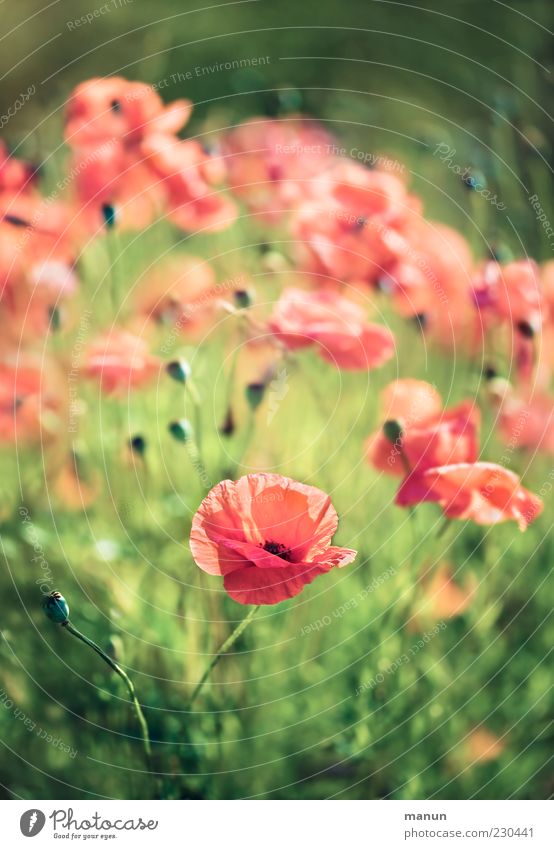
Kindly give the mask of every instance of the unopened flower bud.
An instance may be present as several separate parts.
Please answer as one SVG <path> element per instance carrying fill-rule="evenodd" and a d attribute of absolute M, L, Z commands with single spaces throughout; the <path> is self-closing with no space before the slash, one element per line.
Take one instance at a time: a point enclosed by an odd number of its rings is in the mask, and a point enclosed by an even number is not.
<path fill-rule="evenodd" d="M 384 435 L 388 441 L 394 444 L 401 440 L 403 435 L 403 430 L 401 424 L 396 420 L 387 420 L 383 425 L 382 430 Z"/>
<path fill-rule="evenodd" d="M 510 248 L 506 244 L 502 243 L 494 243 L 490 248 L 491 259 L 497 262 L 502 263 L 507 263 L 513 260 L 513 254 Z"/>
<path fill-rule="evenodd" d="M 487 185 L 485 177 L 482 172 L 474 169 L 471 170 L 467 169 L 462 178 L 464 184 L 469 190 L 486 189 Z"/>
<path fill-rule="evenodd" d="M 419 313 L 414 315 L 414 319 L 415 323 L 419 326 L 421 330 L 425 330 L 428 323 L 428 319 L 426 313 Z"/>
<path fill-rule="evenodd" d="M 232 407 L 230 406 L 227 412 L 224 420 L 220 428 L 221 435 L 229 437 L 232 436 L 235 430 L 235 422 Z"/>
<path fill-rule="evenodd" d="M 243 309 L 247 308 L 251 306 L 253 302 L 253 294 L 251 290 L 236 290 L 234 293 L 234 299 L 235 303 L 238 308 Z"/>
<path fill-rule="evenodd" d="M 57 591 L 53 591 L 45 596 L 42 604 L 45 615 L 52 621 L 58 624 L 65 624 L 69 619 L 69 607 L 64 597 Z"/>
<path fill-rule="evenodd" d="M 102 214 L 106 228 L 106 229 L 110 230 L 115 227 L 116 219 L 116 207 L 112 204 L 107 203 L 102 205 Z"/>
<path fill-rule="evenodd" d="M 136 434 L 130 438 L 128 444 L 131 451 L 139 456 L 143 457 L 146 450 L 147 443 L 145 438 L 141 434 Z"/>
<path fill-rule="evenodd" d="M 263 400 L 266 388 L 264 383 L 252 383 L 247 385 L 245 392 L 247 402 L 251 410 L 254 411 L 259 407 Z"/>
<path fill-rule="evenodd" d="M 187 361 L 183 359 L 179 359 L 168 363 L 166 367 L 166 373 L 174 380 L 180 383 L 185 384 L 190 377 L 191 373 L 190 366 Z"/>
<path fill-rule="evenodd" d="M 193 431 L 191 423 L 187 419 L 183 419 L 172 422 L 168 425 L 168 431 L 173 437 L 175 439 L 180 442 L 185 443 L 192 437 Z"/>
<path fill-rule="evenodd" d="M 532 324 L 526 321 L 522 320 L 517 323 L 516 327 L 521 336 L 527 339 L 533 339 L 536 333 L 535 329 Z"/>

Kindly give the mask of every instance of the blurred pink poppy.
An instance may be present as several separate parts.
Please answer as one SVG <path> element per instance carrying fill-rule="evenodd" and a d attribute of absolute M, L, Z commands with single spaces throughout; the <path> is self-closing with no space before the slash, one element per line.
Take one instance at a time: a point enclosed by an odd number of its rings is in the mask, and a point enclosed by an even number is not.
<path fill-rule="evenodd" d="M 158 264 L 152 269 L 138 282 L 134 298 L 137 314 L 159 325 L 177 329 L 189 339 L 194 339 L 204 332 L 215 317 L 218 300 L 231 292 L 233 283 L 218 285 L 215 270 L 207 261 L 199 257 L 184 255 L 172 257 Z"/>
<path fill-rule="evenodd" d="M 333 167 L 314 180 L 313 197 L 300 206 L 292 222 L 292 235 L 298 242 L 297 252 L 301 266 L 306 270 L 340 280 L 376 284 L 394 262 L 407 252 L 406 232 L 411 218 L 420 214 L 420 201 L 407 193 L 404 183 L 395 175 L 367 168 L 352 162 L 338 160 Z"/>
<path fill-rule="evenodd" d="M 375 468 L 388 474 L 400 476 L 406 474 L 406 464 L 411 471 L 416 473 L 433 467 L 456 463 L 471 463 L 477 460 L 479 448 L 478 443 L 478 429 L 480 418 L 480 412 L 473 402 L 465 401 L 453 408 L 447 409 L 416 424 L 409 421 L 402 423 L 402 434 L 399 444 L 391 442 L 381 430 L 370 436 L 366 444 L 366 459 Z"/>
<path fill-rule="evenodd" d="M 197 141 L 181 141 L 167 136 L 157 135 L 150 138 L 144 143 L 143 148 L 148 163 L 164 186 L 166 192 L 167 213 L 172 221 L 181 229 L 193 232 L 204 230 L 214 232 L 227 228 L 236 219 L 236 206 L 217 186 L 222 183 L 225 176 L 223 160 L 206 152 Z"/>
<path fill-rule="evenodd" d="M 297 289 L 287 289 L 280 298 L 269 320 L 269 329 L 291 350 L 316 344 L 319 349 L 319 354 L 338 368 L 349 370 L 365 370 L 381 366 L 394 355 L 395 347 L 393 334 L 385 327 L 367 322 L 364 311 L 359 305 L 342 296 L 332 289 L 309 292 Z"/>
<path fill-rule="evenodd" d="M 510 448 L 525 449 L 547 454 L 554 454 L 554 397 L 542 391 L 526 390 L 518 393 L 508 392 L 501 404 L 499 412 L 499 428 L 502 439 Z"/>
<path fill-rule="evenodd" d="M 52 364 L 42 362 L 27 355 L 20 353 L 0 360 L 0 442 L 9 442 L 41 439 L 43 443 L 57 433 L 59 424 L 65 409 L 65 401 L 58 379 L 57 371 Z"/>
<path fill-rule="evenodd" d="M 525 530 L 542 512 L 542 500 L 521 486 L 518 475 L 501 466 L 485 462 L 461 463 L 432 468 L 408 476 L 401 485 L 396 497 L 396 504 L 405 507 L 428 501 L 439 503 L 448 518 L 470 519 L 478 524 L 487 525 L 513 520 L 518 523 L 520 530 Z"/>
<path fill-rule="evenodd" d="M 244 122 L 227 133 L 223 139 L 222 150 L 226 162 L 230 187 L 235 195 L 245 201 L 249 208 L 268 222 L 276 222 L 297 206 L 299 202 L 312 192 L 312 180 L 335 161 L 332 153 L 333 139 L 320 125 L 304 116 L 289 116 L 285 119 L 255 118 Z"/>
<path fill-rule="evenodd" d="M 533 332 L 537 332 L 541 326 L 545 310 L 545 305 L 542 294 L 538 267 L 533 260 L 518 260 L 502 265 L 491 260 L 483 265 L 473 284 L 475 300 L 478 306 L 486 315 L 487 311 L 499 319 L 508 322 L 515 327 L 527 326 Z"/>
<path fill-rule="evenodd" d="M 70 97 L 66 113 L 66 140 L 74 151 L 73 169 L 76 175 L 77 197 L 83 208 L 83 216 L 90 226 L 97 230 L 102 224 L 101 207 L 108 204 L 116 208 L 116 219 L 120 227 L 144 228 L 157 215 L 167 211 L 178 226 L 187 229 L 221 229 L 233 220 L 232 203 L 217 193 L 211 184 L 222 177 L 221 163 L 204 152 L 196 141 L 180 141 L 176 134 L 188 120 L 192 107 L 190 101 L 180 100 L 166 107 L 151 86 L 117 77 L 92 79 L 78 86 Z"/>
<path fill-rule="evenodd" d="M 86 377 L 98 379 L 104 392 L 120 394 L 130 390 L 144 386 L 151 382 L 159 372 L 161 365 L 160 360 L 149 353 L 147 343 L 141 338 L 121 329 L 115 329 L 105 333 L 94 341 L 87 350 L 83 368 Z"/>

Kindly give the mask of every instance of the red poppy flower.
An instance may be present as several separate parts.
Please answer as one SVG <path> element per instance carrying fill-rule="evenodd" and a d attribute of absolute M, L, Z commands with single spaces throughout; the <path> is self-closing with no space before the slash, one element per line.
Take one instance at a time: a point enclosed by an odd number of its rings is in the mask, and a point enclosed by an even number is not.
<path fill-rule="evenodd" d="M 198 142 L 191 140 L 182 141 L 169 136 L 158 135 L 150 137 L 143 145 L 147 164 L 162 183 L 167 194 L 168 215 L 177 226 L 188 231 L 207 230 L 213 232 L 223 230 L 235 220 L 237 212 L 234 203 L 217 188 L 225 176 L 224 162 L 221 158 L 207 153 Z"/>
<path fill-rule="evenodd" d="M 381 366 L 393 356 L 395 347 L 393 334 L 386 328 L 366 321 L 364 309 L 331 289 L 308 292 L 296 289 L 288 289 L 282 295 L 269 321 L 269 328 L 290 350 L 314 344 L 318 345 L 320 355 L 337 367 L 348 370 L 364 370 Z"/>
<path fill-rule="evenodd" d="M 367 169 L 355 163 L 338 160 L 336 165 L 314 180 L 313 197 L 300 206 L 292 222 L 293 237 L 298 241 L 299 260 L 304 269 L 343 281 L 376 283 L 390 265 L 410 250 L 404 234 L 411 217 L 419 215 L 419 202 L 407 193 L 403 182 L 394 175 Z"/>
<path fill-rule="evenodd" d="M 415 604 L 408 628 L 411 631 L 423 628 L 425 622 L 431 620 L 436 622 L 442 620 L 460 616 L 468 610 L 477 592 L 477 581 L 472 574 L 461 582 L 456 579 L 454 566 L 443 561 L 432 572 L 428 566 L 421 580 L 421 593 Z"/>
<path fill-rule="evenodd" d="M 144 83 L 128 81 L 120 76 L 100 78 L 93 78 L 78 85 L 71 94 L 67 107 L 65 135 L 67 142 L 73 146 L 94 144 L 110 140 L 122 140 L 128 149 L 153 133 L 176 133 L 185 125 L 192 111 L 192 104 L 186 100 L 179 100 L 167 107 L 152 87 Z"/>
<path fill-rule="evenodd" d="M 540 390 L 536 392 L 525 392 L 518 394 L 508 391 L 501 403 L 498 420 L 500 434 L 503 441 L 511 448 L 522 448 L 535 450 L 547 454 L 554 454 L 554 398 L 549 394 Z"/>
<path fill-rule="evenodd" d="M 192 107 L 190 101 L 180 100 L 166 106 L 151 86 L 117 77 L 92 79 L 78 86 L 70 97 L 66 115 L 66 139 L 75 152 L 73 167 L 79 201 L 86 206 L 82 217 L 97 229 L 102 223 L 100 208 L 103 204 L 115 204 L 118 208 L 118 225 L 123 227 L 142 228 L 165 209 L 177 225 L 185 229 L 222 229 L 234 219 L 234 205 L 215 190 L 212 185 L 221 180 L 225 172 L 222 161 L 206 153 L 198 142 L 178 139 L 176 134 L 188 120 Z"/>
<path fill-rule="evenodd" d="M 413 472 L 448 464 L 476 462 L 478 455 L 478 436 L 477 432 L 481 413 L 472 402 L 467 401 L 427 419 L 423 423 L 413 424 L 409 419 L 403 426 L 403 433 L 400 445 L 392 443 L 381 430 L 369 437 L 366 447 L 366 456 L 369 463 L 379 470 L 392 475 L 404 475 L 406 461 Z"/>
<path fill-rule="evenodd" d="M 0 193 L 18 193 L 31 191 L 34 187 L 34 180 L 38 170 L 31 163 L 18 159 L 10 155 L 8 148 L 4 142 L 0 139 Z"/>
<path fill-rule="evenodd" d="M 285 120 L 257 118 L 246 121 L 227 133 L 223 142 L 230 186 L 233 192 L 247 203 L 249 208 L 269 222 L 277 222 L 312 191 L 313 179 L 334 162 L 332 152 L 333 138 L 318 124 L 302 116 L 290 116 Z"/>
<path fill-rule="evenodd" d="M 390 266 L 381 281 L 391 293 L 393 304 L 399 314 L 406 317 L 419 316 L 425 318 L 425 332 L 445 344 L 473 344 L 469 332 L 473 326 L 475 318 L 471 297 L 471 288 L 474 265 L 469 245 L 463 237 L 450 227 L 417 216 L 412 218 L 404 232 L 406 249 L 400 253 L 398 260 Z"/>
<path fill-rule="evenodd" d="M 411 378 L 405 378 L 390 382 L 381 393 L 380 400 L 381 420 L 393 419 L 397 420 L 405 427 L 409 425 L 420 425 L 434 418 L 440 414 L 442 407 L 442 400 L 441 396 L 434 386 L 428 382 Z"/>
<path fill-rule="evenodd" d="M 66 112 L 65 138 L 75 153 L 73 164 L 79 201 L 87 206 L 84 216 L 90 219 L 89 226 L 100 227 L 102 220 L 99 212 L 101 204 L 110 203 L 117 204 L 120 209 L 120 225 L 135 227 L 146 226 L 161 209 L 165 195 L 157 176 L 144 161 L 145 157 L 143 146 L 152 135 L 173 137 L 188 120 L 192 109 L 190 101 L 178 100 L 167 107 L 151 86 L 117 77 L 90 79 L 77 86 L 70 97 Z"/>
<path fill-rule="evenodd" d="M 87 377 L 93 377 L 99 379 L 103 390 L 108 393 L 117 393 L 144 385 L 153 379 L 160 369 L 160 362 L 158 358 L 148 353 L 148 346 L 144 340 L 126 331 L 120 330 L 113 330 L 98 338 L 89 348 L 85 356 L 84 372 Z"/>
<path fill-rule="evenodd" d="M 59 384 L 59 376 L 51 363 L 47 365 L 24 355 L 18 354 L 17 362 L 12 359 L 0 362 L 0 443 L 12 442 L 16 440 L 34 440 L 40 438 L 44 440 L 57 431 L 61 422 L 60 417 L 64 411 L 64 399 Z"/>
<path fill-rule="evenodd" d="M 225 589 L 234 600 L 243 604 L 274 604 L 299 594 L 305 585 L 335 567 L 345 566 L 354 560 L 357 551 L 329 545 L 338 525 L 338 518 L 329 496 L 317 488 L 303 484 L 277 474 L 250 474 L 235 481 L 225 480 L 215 486 L 201 504 L 193 519 L 190 540 L 190 548 L 197 565 L 208 574 L 222 575 Z"/>
<path fill-rule="evenodd" d="M 491 261 L 484 265 L 474 283 L 474 297 L 479 308 L 515 326 L 524 324 L 536 331 L 540 328 L 545 310 L 538 268 L 533 260 L 517 260 L 504 265 Z"/>
<path fill-rule="evenodd" d="M 182 255 L 165 260 L 158 264 L 139 281 L 134 299 L 138 314 L 157 323 L 172 326 L 191 339 L 199 336 L 214 318 L 218 300 L 222 297 L 223 287 L 218 284 L 216 274 L 212 266 L 202 258 L 186 255 Z"/>
<path fill-rule="evenodd" d="M 523 531 L 542 512 L 542 500 L 522 487 L 517 475 L 501 466 L 484 462 L 472 463 L 461 463 L 428 469 L 424 472 L 409 475 L 402 484 L 396 496 L 396 503 L 400 506 L 410 506 L 426 501 L 439 503 L 448 518 L 470 519 L 481 525 L 494 524 L 514 519 Z"/>

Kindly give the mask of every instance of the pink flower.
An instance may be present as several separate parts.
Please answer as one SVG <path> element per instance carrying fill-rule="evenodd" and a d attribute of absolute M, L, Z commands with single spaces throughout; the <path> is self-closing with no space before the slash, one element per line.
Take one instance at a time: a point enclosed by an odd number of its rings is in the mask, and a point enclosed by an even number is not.
<path fill-rule="evenodd" d="M 542 511 L 542 500 L 522 487 L 517 475 L 501 466 L 484 462 L 471 463 L 461 463 L 428 469 L 420 473 L 412 474 L 405 479 L 396 496 L 396 504 L 405 507 L 428 501 L 439 503 L 448 518 L 470 519 L 480 525 L 488 525 L 515 519 L 522 531 L 537 518 Z"/>
<path fill-rule="evenodd" d="M 234 600 L 242 604 L 274 604 L 299 594 L 306 585 L 333 568 L 347 565 L 355 559 L 356 551 L 331 545 L 331 540 L 338 527 L 338 517 L 329 496 L 321 490 L 275 474 L 250 474 L 235 481 L 225 480 L 215 486 L 201 504 L 193 519 L 190 540 L 191 552 L 198 566 L 210 575 L 222 575 L 225 589 Z"/>
<path fill-rule="evenodd" d="M 395 350 L 394 337 L 387 328 L 367 322 L 362 308 L 333 290 L 320 290 L 311 292 L 295 289 L 286 289 L 269 320 L 269 328 L 291 350 L 316 344 L 320 355 L 337 367 L 349 370 L 365 370 L 381 366 L 393 356 Z"/>
<path fill-rule="evenodd" d="M 393 262 L 408 250 L 405 233 L 411 217 L 419 214 L 420 202 L 408 194 L 402 181 L 392 174 L 367 169 L 355 163 L 338 160 L 336 165 L 314 181 L 313 198 L 301 205 L 292 222 L 293 237 L 301 242 L 298 249 L 301 266 L 306 270 L 343 281 L 377 283 Z"/>
<path fill-rule="evenodd" d="M 148 346 L 143 339 L 123 330 L 115 329 L 102 335 L 87 349 L 84 366 L 84 372 L 87 377 L 98 379 L 104 391 L 108 393 L 119 393 L 146 385 L 158 374 L 161 364 L 158 359 L 148 353 Z"/>
<path fill-rule="evenodd" d="M 333 138 L 316 123 L 302 116 L 293 116 L 283 120 L 257 118 L 246 121 L 227 133 L 223 141 L 223 152 L 226 158 L 230 186 L 235 195 L 245 201 L 250 209 L 270 222 L 276 222 L 312 192 L 312 180 L 335 161 L 332 154 Z"/>
<path fill-rule="evenodd" d="M 369 437 L 366 448 L 366 459 L 376 468 L 390 475 L 402 475 L 406 473 L 405 462 L 412 472 L 420 472 L 433 467 L 457 463 L 471 463 L 477 460 L 479 447 L 477 433 L 480 416 L 478 408 L 471 401 L 466 401 L 453 408 L 444 411 L 415 425 L 408 422 L 405 427 L 399 445 L 392 443 L 381 430 Z"/>

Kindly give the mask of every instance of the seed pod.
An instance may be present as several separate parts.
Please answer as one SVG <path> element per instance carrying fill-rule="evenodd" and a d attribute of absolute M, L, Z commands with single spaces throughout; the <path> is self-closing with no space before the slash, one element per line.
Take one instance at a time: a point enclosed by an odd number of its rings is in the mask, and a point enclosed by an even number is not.
<path fill-rule="evenodd" d="M 57 591 L 53 591 L 45 596 L 42 604 L 45 615 L 52 621 L 58 624 L 65 624 L 69 619 L 69 607 L 64 597 Z"/>
<path fill-rule="evenodd" d="M 252 383 L 247 385 L 245 392 L 247 402 L 251 410 L 254 411 L 259 407 L 263 400 L 266 388 L 264 383 Z"/>
<path fill-rule="evenodd" d="M 251 306 L 253 302 L 253 293 L 249 290 L 236 290 L 234 293 L 234 300 L 237 307 L 241 309 L 245 309 Z"/>
<path fill-rule="evenodd" d="M 187 419 L 182 419 L 177 421 L 171 422 L 168 426 L 168 430 L 175 440 L 180 442 L 185 443 L 192 437 L 193 431 L 191 423 Z"/>
<path fill-rule="evenodd" d="M 403 434 L 403 430 L 400 424 L 397 420 L 387 420 L 383 425 L 382 429 L 383 433 L 387 440 L 394 444 L 402 439 Z"/>
<path fill-rule="evenodd" d="M 183 359 L 179 359 L 171 362 L 166 365 L 166 372 L 174 381 L 185 384 L 190 377 L 191 373 L 190 366 L 187 361 Z"/>
<path fill-rule="evenodd" d="M 136 434 L 129 439 L 128 444 L 131 451 L 139 456 L 143 457 L 146 450 L 147 444 L 146 440 L 141 434 Z"/>
<path fill-rule="evenodd" d="M 106 203 L 102 205 L 102 213 L 106 229 L 110 230 L 114 228 L 116 223 L 116 210 L 113 204 Z"/>

